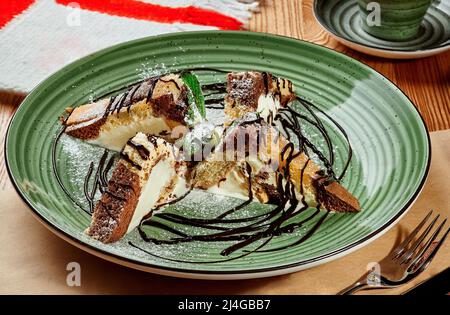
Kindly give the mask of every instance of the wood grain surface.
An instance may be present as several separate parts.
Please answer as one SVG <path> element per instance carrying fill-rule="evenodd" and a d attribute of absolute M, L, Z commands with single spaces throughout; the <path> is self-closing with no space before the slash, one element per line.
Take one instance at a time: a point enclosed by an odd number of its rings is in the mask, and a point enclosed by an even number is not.
<path fill-rule="evenodd" d="M 313 0 L 263 0 L 260 12 L 254 14 L 249 27 L 251 31 L 265 32 L 297 38 L 323 45 L 346 54 L 363 62 L 380 72 L 392 81 L 409 96 L 422 115 L 430 131 L 450 129 L 450 51 L 439 55 L 423 59 L 402 61 L 383 59 L 362 54 L 352 50 L 340 44 L 329 36 L 321 26 L 315 20 L 312 9 Z M 0 92 L 0 135 L 3 142 L 8 124 L 15 110 L 25 96 L 6 92 Z M 0 191 L 11 186 L 6 170 L 3 158 L 0 162 Z M 4 148 L 2 144 L 1 149 L 3 155 Z"/>

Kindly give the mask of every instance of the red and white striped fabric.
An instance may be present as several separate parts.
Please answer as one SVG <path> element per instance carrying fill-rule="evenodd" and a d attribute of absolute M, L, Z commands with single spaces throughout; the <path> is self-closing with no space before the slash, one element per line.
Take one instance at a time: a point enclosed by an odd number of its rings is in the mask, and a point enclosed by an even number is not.
<path fill-rule="evenodd" d="M 0 0 L 0 90 L 13 90 L 17 92 L 29 92 L 33 87 L 50 74 L 70 62 L 97 50 L 117 43 L 147 36 L 180 31 L 213 29 L 234 30 L 245 28 L 252 12 L 258 9 L 259 0 L 7 0 Z"/>

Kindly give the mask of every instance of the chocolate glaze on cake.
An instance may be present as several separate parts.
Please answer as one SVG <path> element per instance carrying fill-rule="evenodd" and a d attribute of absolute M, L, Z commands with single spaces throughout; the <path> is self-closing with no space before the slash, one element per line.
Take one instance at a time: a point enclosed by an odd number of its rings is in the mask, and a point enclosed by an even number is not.
<path fill-rule="evenodd" d="M 177 126 L 186 126 L 185 118 L 189 107 L 187 99 L 187 89 L 178 75 L 170 74 L 154 77 L 129 87 L 126 91 L 116 96 L 109 97 L 84 105 L 75 108 L 64 123 L 66 127 L 65 132 L 69 135 L 117 151 L 123 146 L 128 139 L 140 131 L 164 135 L 169 139 L 173 128 Z M 118 139 L 116 144 L 112 138 L 119 136 L 115 133 L 127 131 L 127 139 Z"/>

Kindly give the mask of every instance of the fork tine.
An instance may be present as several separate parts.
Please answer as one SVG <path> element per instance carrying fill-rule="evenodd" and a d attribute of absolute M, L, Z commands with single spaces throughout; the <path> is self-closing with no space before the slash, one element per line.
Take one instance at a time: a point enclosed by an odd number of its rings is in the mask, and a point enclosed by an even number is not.
<path fill-rule="evenodd" d="M 393 258 L 397 258 L 405 251 L 406 247 L 415 236 L 420 230 L 427 221 L 431 215 L 433 211 L 434 210 L 430 210 L 429 212 L 422 221 L 418 225 L 414 230 L 414 231 L 410 233 L 408 237 L 400 244 L 394 249 L 391 255 Z"/>
<path fill-rule="evenodd" d="M 424 256 L 435 241 L 442 229 L 445 225 L 447 221 L 447 219 L 445 219 L 438 227 L 422 248 L 411 258 L 411 262 L 409 267 L 407 271 L 409 272 L 412 266 L 413 266 L 424 257 Z"/>
<path fill-rule="evenodd" d="M 414 253 L 418 247 L 422 244 L 424 240 L 430 232 L 436 223 L 440 215 L 438 214 L 422 233 L 407 251 L 402 255 L 398 257 L 400 259 L 401 257 L 402 261 L 401 262 L 402 264 L 408 262 L 414 254 Z"/>
<path fill-rule="evenodd" d="M 419 264 L 421 265 L 415 266 L 410 266 L 412 267 L 408 268 L 413 270 L 412 274 L 416 275 L 420 273 L 427 268 L 438 251 L 446 239 L 450 231 L 450 228 L 448 228 L 444 235 L 442 237 L 438 242 L 438 244 L 434 247 L 432 251 L 424 261 L 422 263 L 420 260 L 423 256 L 419 258 L 415 264 Z"/>

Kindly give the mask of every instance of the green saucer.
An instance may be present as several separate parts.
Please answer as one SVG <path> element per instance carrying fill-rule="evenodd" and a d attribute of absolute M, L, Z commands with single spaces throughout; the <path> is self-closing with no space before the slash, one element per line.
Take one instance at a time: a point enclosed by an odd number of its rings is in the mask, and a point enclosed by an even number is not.
<path fill-rule="evenodd" d="M 342 43 L 358 51 L 372 55 L 388 58 L 403 59 L 410 59 L 426 57 L 440 53 L 450 49 L 450 1 L 445 0 L 441 1 L 434 1 L 428 10 L 422 23 L 419 33 L 414 37 L 408 40 L 402 41 L 392 41 L 380 39 L 365 32 L 362 27 L 362 23 L 359 12 L 358 4 L 356 0 L 316 0 L 314 3 L 314 13 L 317 20 L 333 37 Z"/>

